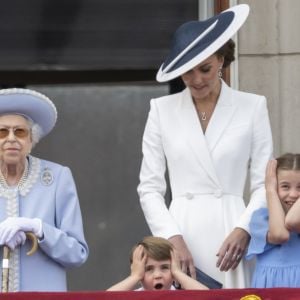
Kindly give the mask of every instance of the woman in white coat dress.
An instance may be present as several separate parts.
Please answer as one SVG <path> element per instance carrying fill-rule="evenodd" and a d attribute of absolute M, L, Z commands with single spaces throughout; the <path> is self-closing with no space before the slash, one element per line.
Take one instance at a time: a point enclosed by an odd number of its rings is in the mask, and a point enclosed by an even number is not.
<path fill-rule="evenodd" d="M 80 207 L 75 184 L 70 169 L 62 165 L 35 157 L 29 154 L 40 138 L 46 136 L 54 127 L 57 117 L 56 109 L 51 100 L 44 95 L 32 90 L 26 89 L 13 88 L 0 90 L 0 247 L 7 245 L 10 249 L 8 288 L 9 292 L 22 291 L 67 291 L 66 269 L 73 267 L 78 267 L 86 261 L 89 251 L 84 236 Z M 38 250 L 31 256 L 26 255 L 30 245 L 26 238 L 25 232 L 31 232 L 38 238 Z M 0 255 L 2 259 L 2 250 Z"/>
<path fill-rule="evenodd" d="M 182 92 L 151 100 L 151 106 L 143 138 L 143 154 L 138 191 L 144 215 L 153 235 L 169 239 L 179 252 L 183 269 L 195 276 L 195 266 L 221 282 L 225 288 L 243 288 L 249 285 L 249 270 L 243 258 L 249 242 L 248 226 L 251 214 L 258 207 L 264 205 L 264 177 L 266 165 L 272 154 L 272 139 L 265 97 L 233 90 L 221 78 L 221 70 L 229 65 L 234 59 L 234 42 L 230 39 L 247 18 L 249 10 L 247 5 L 242 4 L 231 8 L 214 17 L 202 22 L 194 21 L 183 24 L 176 32 L 172 50 L 157 74 L 157 81 L 162 82 L 181 77 L 186 86 Z M 243 198 L 243 193 L 248 170 L 250 174 L 251 199 L 246 209 Z M 165 203 L 166 181 L 164 175 L 168 167 L 172 198 L 169 209 Z"/>

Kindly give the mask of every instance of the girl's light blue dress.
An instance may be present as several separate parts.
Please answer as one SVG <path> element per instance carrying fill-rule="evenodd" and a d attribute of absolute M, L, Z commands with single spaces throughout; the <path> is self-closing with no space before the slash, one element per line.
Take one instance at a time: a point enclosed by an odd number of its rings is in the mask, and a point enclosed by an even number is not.
<path fill-rule="evenodd" d="M 300 238 L 299 233 L 291 232 L 289 241 L 280 245 L 269 244 L 266 239 L 268 230 L 268 208 L 261 208 L 253 213 L 250 225 L 250 230 L 251 238 L 246 259 L 250 259 L 254 256 L 256 256 L 256 267 L 253 276 L 251 286 L 255 288 L 289 287 L 300 287 Z"/>

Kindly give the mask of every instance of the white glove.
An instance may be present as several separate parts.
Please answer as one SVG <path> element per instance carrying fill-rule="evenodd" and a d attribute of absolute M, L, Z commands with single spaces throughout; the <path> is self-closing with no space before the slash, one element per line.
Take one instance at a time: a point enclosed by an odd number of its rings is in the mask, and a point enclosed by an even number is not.
<path fill-rule="evenodd" d="M 31 232 L 33 232 L 40 239 L 43 235 L 42 226 L 42 222 L 40 219 L 36 218 L 30 219 L 32 218 L 18 217 L 9 217 L 4 221 L 0 223 L 0 245 L 7 244 L 13 237 L 18 231 Z"/>
<path fill-rule="evenodd" d="M 14 250 L 16 247 L 20 245 L 24 245 L 24 244 L 26 240 L 26 236 L 24 232 L 22 231 L 18 231 L 10 240 L 6 242 L 6 245 L 12 250 Z"/>

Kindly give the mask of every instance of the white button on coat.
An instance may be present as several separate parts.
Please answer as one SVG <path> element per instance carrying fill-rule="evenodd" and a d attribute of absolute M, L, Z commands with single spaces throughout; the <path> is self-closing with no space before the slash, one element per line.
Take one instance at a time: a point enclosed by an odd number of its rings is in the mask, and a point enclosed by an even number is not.
<path fill-rule="evenodd" d="M 214 196 L 218 198 L 222 197 L 222 193 L 223 194 L 221 189 L 216 189 L 214 193 Z"/>
<path fill-rule="evenodd" d="M 193 194 L 188 192 L 187 194 L 186 192 L 186 197 L 189 201 L 190 200 L 194 198 L 194 195 Z"/>

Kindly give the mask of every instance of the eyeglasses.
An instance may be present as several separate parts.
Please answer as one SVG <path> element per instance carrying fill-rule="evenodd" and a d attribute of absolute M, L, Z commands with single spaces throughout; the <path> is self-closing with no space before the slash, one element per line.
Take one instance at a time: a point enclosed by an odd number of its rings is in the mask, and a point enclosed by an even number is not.
<path fill-rule="evenodd" d="M 0 128 L 0 139 L 1 139 L 5 138 L 9 136 L 11 130 L 12 130 L 15 137 L 20 138 L 24 138 L 28 137 L 29 133 L 29 130 L 26 128 L 19 127 L 17 128 L 7 128 L 4 127 Z"/>

